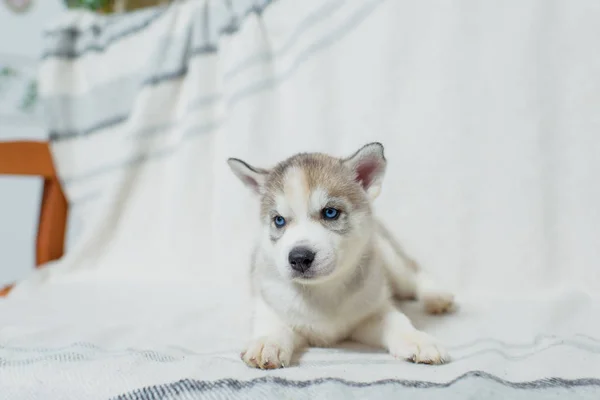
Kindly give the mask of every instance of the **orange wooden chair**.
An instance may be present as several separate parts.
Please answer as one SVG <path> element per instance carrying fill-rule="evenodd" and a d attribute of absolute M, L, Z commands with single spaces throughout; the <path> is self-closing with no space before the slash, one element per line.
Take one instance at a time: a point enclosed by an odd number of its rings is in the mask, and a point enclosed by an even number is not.
<path fill-rule="evenodd" d="M 16 141 L 14 142 L 0 142 L 0 175 L 15 175 L 38 176 L 43 177 L 44 181 L 36 244 L 36 266 L 40 267 L 50 261 L 58 259 L 63 256 L 67 220 L 68 204 L 58 179 L 49 147 L 48 142 L 26 141 Z M 14 285 L 10 285 L 4 288 L 0 288 L 0 296 L 6 296 Z"/>

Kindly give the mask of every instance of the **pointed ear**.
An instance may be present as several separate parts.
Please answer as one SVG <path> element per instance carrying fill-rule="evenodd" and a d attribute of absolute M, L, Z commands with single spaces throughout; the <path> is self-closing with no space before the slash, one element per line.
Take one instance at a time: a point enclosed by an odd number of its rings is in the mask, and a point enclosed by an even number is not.
<path fill-rule="evenodd" d="M 356 173 L 356 179 L 362 186 L 372 200 L 373 200 L 379 195 L 386 168 L 386 160 L 384 154 L 384 148 L 381 143 L 375 142 L 364 146 L 351 156 L 343 160 L 343 163 Z"/>
<path fill-rule="evenodd" d="M 248 187 L 256 194 L 260 194 L 268 174 L 268 170 L 253 167 L 239 159 L 233 158 L 229 158 L 227 162 L 234 174 Z"/>

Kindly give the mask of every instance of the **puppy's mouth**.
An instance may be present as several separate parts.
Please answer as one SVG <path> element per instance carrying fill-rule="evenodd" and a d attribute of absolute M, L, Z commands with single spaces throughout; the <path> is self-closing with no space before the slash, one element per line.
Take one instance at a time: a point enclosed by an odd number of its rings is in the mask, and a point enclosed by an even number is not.
<path fill-rule="evenodd" d="M 320 276 L 313 270 L 309 269 L 309 270 L 303 272 L 295 271 L 297 270 L 292 270 L 292 274 L 291 276 L 293 280 L 300 281 L 308 281 L 317 279 Z"/>
<path fill-rule="evenodd" d="M 299 271 L 292 269 L 291 274 L 291 279 L 296 282 L 305 284 L 309 284 L 318 283 L 327 280 L 333 273 L 334 269 L 333 265 L 328 264 L 326 265 L 321 265 L 310 268 L 303 271 Z"/>

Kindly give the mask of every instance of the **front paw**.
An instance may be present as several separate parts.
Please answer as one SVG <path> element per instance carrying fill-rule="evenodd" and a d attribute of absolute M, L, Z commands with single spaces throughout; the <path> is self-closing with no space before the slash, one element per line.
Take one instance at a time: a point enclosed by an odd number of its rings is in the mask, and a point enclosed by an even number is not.
<path fill-rule="evenodd" d="M 242 360 L 250 367 L 264 369 L 275 369 L 284 367 L 289 365 L 292 355 L 290 351 L 276 341 L 267 337 L 262 337 L 252 341 L 246 349 L 241 355 Z"/>
<path fill-rule="evenodd" d="M 443 364 L 450 361 L 450 357 L 447 351 L 431 336 L 421 331 L 415 331 L 399 338 L 389 349 L 391 354 L 395 357 L 410 361 L 415 363 L 430 364 Z"/>

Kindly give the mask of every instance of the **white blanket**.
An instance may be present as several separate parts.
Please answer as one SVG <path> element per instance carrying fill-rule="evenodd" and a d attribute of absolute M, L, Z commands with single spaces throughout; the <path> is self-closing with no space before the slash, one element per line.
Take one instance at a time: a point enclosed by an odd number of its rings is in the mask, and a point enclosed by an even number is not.
<path fill-rule="evenodd" d="M 600 387 L 600 341 L 599 300 L 600 218 L 599 151 L 600 53 L 596 52 L 600 10 L 595 1 L 459 2 L 405 1 L 280 0 L 218 2 L 190 1 L 120 16 L 102 16 L 72 11 L 48 30 L 39 81 L 57 167 L 70 202 L 69 241 L 67 256 L 20 283 L 10 298 L 0 304 L 0 391 L 11 398 L 160 398 L 162 393 L 178 396 L 351 398 L 366 397 L 384 398 L 392 392 L 429 398 L 485 393 L 494 398 L 577 395 L 593 397 Z M 375 139 L 384 143 L 390 165 L 376 211 L 419 262 L 456 289 L 461 307 L 457 315 L 420 321 L 424 328 L 448 344 L 455 361 L 442 367 L 413 366 L 372 350 L 310 350 L 292 368 L 269 372 L 249 370 L 237 359 L 248 319 L 246 272 L 257 217 L 254 199 L 231 174 L 224 160 L 231 155 L 265 167 L 298 151 L 322 151 L 342 156 Z"/>
<path fill-rule="evenodd" d="M 569 398 L 598 399 L 600 347 L 598 322 L 590 317 L 600 312 L 598 300 L 578 293 L 564 293 L 545 299 L 521 298 L 501 300 L 485 298 L 460 298 L 464 308 L 456 315 L 445 317 L 424 317 L 420 309 L 411 304 L 404 308 L 420 327 L 442 338 L 448 345 L 453 358 L 451 364 L 435 367 L 399 361 L 381 351 L 345 344 L 339 349 L 310 349 L 288 368 L 273 371 L 251 370 L 238 358 L 248 321 L 239 300 L 228 296 L 219 296 L 220 289 L 198 291 L 196 285 L 154 285 L 77 283 L 59 285 L 39 290 L 33 298 L 13 299 L 0 304 L 2 323 L 0 351 L 0 386 L 3 399 L 104 399 L 120 396 L 129 399 L 158 399 L 163 394 L 179 391 L 184 398 L 275 398 L 312 399 L 393 398 L 404 396 L 429 399 L 478 398 L 508 399 Z"/>

